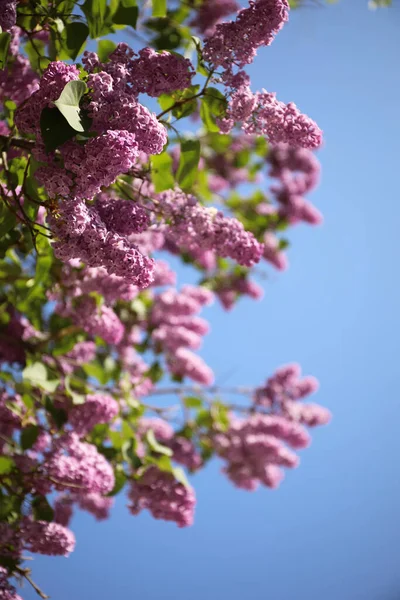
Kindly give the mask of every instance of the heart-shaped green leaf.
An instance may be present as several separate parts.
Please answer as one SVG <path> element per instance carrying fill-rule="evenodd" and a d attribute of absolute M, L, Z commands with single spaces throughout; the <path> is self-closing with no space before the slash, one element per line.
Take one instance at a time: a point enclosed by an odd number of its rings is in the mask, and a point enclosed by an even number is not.
<path fill-rule="evenodd" d="M 59 98 L 54 103 L 63 116 L 64 116 L 68 123 L 75 131 L 84 132 L 85 128 L 82 122 L 79 103 L 81 99 L 87 90 L 86 84 L 80 80 L 75 80 L 67 83 L 64 88 Z"/>

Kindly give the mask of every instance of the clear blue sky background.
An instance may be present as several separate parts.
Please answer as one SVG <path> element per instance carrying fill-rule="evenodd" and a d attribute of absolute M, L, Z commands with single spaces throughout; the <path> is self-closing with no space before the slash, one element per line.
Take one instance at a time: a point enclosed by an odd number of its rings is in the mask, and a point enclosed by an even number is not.
<path fill-rule="evenodd" d="M 134 600 L 359 600 L 395 600 L 400 598 L 399 546 L 400 531 L 399 424 L 399 318 L 400 292 L 398 268 L 400 256 L 399 230 L 400 50 L 400 5 L 396 0 L 392 9 L 369 12 L 365 0 L 342 0 L 337 6 L 297 11 L 271 47 L 262 51 L 251 70 L 254 90 L 264 87 L 286 101 L 294 100 L 304 111 L 313 116 L 324 129 L 326 145 L 320 155 L 323 165 L 323 182 L 312 199 L 326 216 L 322 228 L 299 227 L 291 233 L 290 270 L 282 275 L 271 272 L 263 302 L 243 301 L 233 314 L 226 315 L 218 306 L 207 311 L 214 329 L 206 341 L 203 355 L 221 377 L 234 368 L 229 384 L 258 384 L 280 364 L 298 360 L 307 374 L 315 374 L 322 383 L 316 400 L 332 409 L 335 418 L 330 426 L 315 432 L 313 446 L 302 454 L 301 468 L 289 474 L 280 490 L 248 493 L 234 489 L 219 473 L 220 465 L 215 463 L 193 479 L 199 497 L 195 525 L 186 531 L 144 515 L 133 519 L 126 511 L 124 498 L 120 498 L 110 521 L 98 525 L 89 515 L 79 514 L 72 523 L 79 543 L 69 559 L 35 559 L 35 578 L 55 600 Z M 22 595 L 29 600 L 37 597 L 27 588 Z"/>

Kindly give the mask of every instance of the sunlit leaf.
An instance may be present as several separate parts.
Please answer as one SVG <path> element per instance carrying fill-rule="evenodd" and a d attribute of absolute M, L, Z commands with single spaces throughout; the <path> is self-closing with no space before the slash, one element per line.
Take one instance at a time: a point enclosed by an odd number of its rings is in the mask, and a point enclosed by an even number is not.
<path fill-rule="evenodd" d="M 62 114 L 69 124 L 75 131 L 84 132 L 85 128 L 81 118 L 80 109 L 80 101 L 85 93 L 87 92 L 87 86 L 82 80 L 74 80 L 67 83 L 58 99 L 54 101 L 55 105 Z"/>
<path fill-rule="evenodd" d="M 200 140 L 189 139 L 181 141 L 181 147 L 179 165 L 177 173 L 177 180 L 183 190 L 190 189 L 195 181 L 197 173 L 200 156 Z"/>
<path fill-rule="evenodd" d="M 152 180 L 156 192 L 160 192 L 164 190 L 173 188 L 175 184 L 175 180 L 173 176 L 173 160 L 167 151 L 160 154 L 152 156 L 151 161 L 152 168 L 151 173 Z"/>
<path fill-rule="evenodd" d="M 0 33 L 0 69 L 4 69 L 6 64 L 8 53 L 8 51 L 11 39 L 11 34 L 8 32 L 4 32 Z"/>
<path fill-rule="evenodd" d="M 36 362 L 24 368 L 22 374 L 23 380 L 28 382 L 34 386 L 39 387 L 46 391 L 51 392 L 55 391 L 59 384 L 59 380 L 48 380 L 48 376 L 47 371 L 45 367 L 42 363 Z"/>
<path fill-rule="evenodd" d="M 152 0 L 152 13 L 154 17 L 165 17 L 167 13 L 167 0 Z"/>
<path fill-rule="evenodd" d="M 10 473 L 15 465 L 13 459 L 6 456 L 0 456 L 0 475 L 4 475 Z"/>
<path fill-rule="evenodd" d="M 156 439 L 153 430 L 149 429 L 146 433 L 146 440 L 150 448 L 155 452 L 169 457 L 173 455 L 173 453 L 171 449 L 159 443 Z"/>

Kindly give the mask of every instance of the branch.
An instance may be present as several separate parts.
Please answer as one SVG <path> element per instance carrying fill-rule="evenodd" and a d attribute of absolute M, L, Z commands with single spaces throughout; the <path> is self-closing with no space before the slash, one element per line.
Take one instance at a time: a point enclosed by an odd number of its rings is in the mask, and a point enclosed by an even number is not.
<path fill-rule="evenodd" d="M 214 72 L 215 71 L 210 71 L 203 87 L 198 93 L 190 97 L 179 100 L 175 102 L 172 106 L 158 114 L 157 117 L 158 120 L 168 113 L 176 108 L 202 96 L 206 93 L 208 84 L 210 81 Z"/>
<path fill-rule="evenodd" d="M 201 90 L 201 91 L 194 95 L 190 97 L 179 100 L 175 102 L 172 106 L 158 114 L 157 117 L 158 120 L 171 111 L 172 111 L 176 108 L 189 102 L 197 98 L 202 96 L 204 94 L 204 90 Z"/>
<path fill-rule="evenodd" d="M 49 598 L 35 583 L 31 578 L 30 575 L 31 572 L 30 569 L 24 569 L 18 566 L 14 568 L 16 572 L 26 579 L 33 588 L 38 595 L 43 599 L 46 600 Z"/>
<path fill-rule="evenodd" d="M 248 387 L 236 387 L 226 388 L 218 386 L 200 387 L 202 386 L 179 386 L 181 387 L 162 388 L 158 388 L 151 391 L 148 395 L 159 395 L 176 394 L 178 395 L 182 393 L 200 393 L 204 392 L 212 394 L 213 393 L 229 393 L 229 394 L 246 395 L 247 396 L 254 392 L 254 388 Z"/>
<path fill-rule="evenodd" d="M 11 146 L 31 151 L 35 145 L 35 141 L 16 137 L 9 138 L 9 137 L 4 135 L 0 135 L 0 143 L 7 144 Z"/>

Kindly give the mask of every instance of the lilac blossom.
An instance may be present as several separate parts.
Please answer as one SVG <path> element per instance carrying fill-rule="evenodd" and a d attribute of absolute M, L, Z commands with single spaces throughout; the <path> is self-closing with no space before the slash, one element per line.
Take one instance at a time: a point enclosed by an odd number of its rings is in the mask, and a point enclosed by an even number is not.
<path fill-rule="evenodd" d="M 206 364 L 203 359 L 186 348 L 180 347 L 172 354 L 167 355 L 167 366 L 172 374 L 178 377 L 187 377 L 198 383 L 205 385 L 210 385 L 213 383 L 214 377 L 212 370 Z"/>
<path fill-rule="evenodd" d="M 255 238 L 252 233 L 246 231 L 241 222 L 234 218 L 226 217 L 215 209 L 204 207 L 198 204 L 193 196 L 183 194 L 180 190 L 169 190 L 158 195 L 159 203 L 163 215 L 170 220 L 168 235 L 179 247 L 191 251 L 195 251 L 199 249 L 215 250 L 216 254 L 222 257 L 229 257 L 235 260 L 240 264 L 246 266 L 252 266 L 260 260 L 263 250 L 263 246 Z"/>
<path fill-rule="evenodd" d="M 101 521 L 107 519 L 109 516 L 110 510 L 114 503 L 114 499 L 110 497 L 105 497 L 97 493 L 88 493 L 90 494 L 77 495 L 76 498 L 78 504 L 81 509 L 86 511 L 93 515 L 97 519 L 95 520 Z"/>
<path fill-rule="evenodd" d="M 75 537 L 71 531 L 58 523 L 52 522 L 26 520 L 23 524 L 21 534 L 23 538 L 26 549 L 32 552 L 53 556 L 68 556 L 74 550 L 75 544 Z"/>
<path fill-rule="evenodd" d="M 3 31 L 9 31 L 14 26 L 16 22 L 17 10 L 17 0 L 0 0 L 0 26 Z"/>
<path fill-rule="evenodd" d="M 196 501 L 193 488 L 185 486 L 181 483 L 175 480 L 172 474 L 162 472 L 153 466 L 147 469 L 140 479 L 132 483 L 128 495 L 130 501 L 129 508 L 130 512 L 135 515 L 147 508 L 154 518 L 175 522 L 180 527 L 185 527 L 193 524 L 194 509 Z"/>
<path fill-rule="evenodd" d="M 60 491 L 67 491 L 71 489 L 78 490 L 82 492 L 106 494 L 113 489 L 115 481 L 112 467 L 98 451 L 95 446 L 81 441 L 76 433 L 66 434 L 56 442 L 54 449 L 46 460 L 43 466 L 44 473 L 52 480 L 56 489 Z"/>
<path fill-rule="evenodd" d="M 139 59 L 132 61 L 129 76 L 129 82 L 132 83 L 133 90 L 137 93 L 145 93 L 156 98 L 162 94 L 169 94 L 177 90 L 182 90 L 190 87 L 195 71 L 189 59 L 184 58 L 173 54 L 167 51 L 157 52 L 148 47 L 139 51 Z"/>
<path fill-rule="evenodd" d="M 195 18 L 191 21 L 190 25 L 198 29 L 201 34 L 210 35 L 214 32 L 216 24 L 229 15 L 238 11 L 240 7 L 236 0 L 204 0 L 197 9 Z"/>
<path fill-rule="evenodd" d="M 276 35 L 288 19 L 288 12 L 289 6 L 287 0 L 250 0 L 249 7 L 241 10 L 234 21 L 218 24 L 211 36 L 205 40 L 204 51 L 204 58 L 215 66 L 229 69 L 234 65 L 241 67 L 252 62 L 257 52 L 258 47 L 270 45 Z"/>
<path fill-rule="evenodd" d="M 68 415 L 68 421 L 75 432 L 80 436 L 84 436 L 92 430 L 95 425 L 105 423 L 110 423 L 117 415 L 119 411 L 119 406 L 117 401 L 109 395 L 97 393 L 87 395 L 84 403 L 73 406 Z"/>

